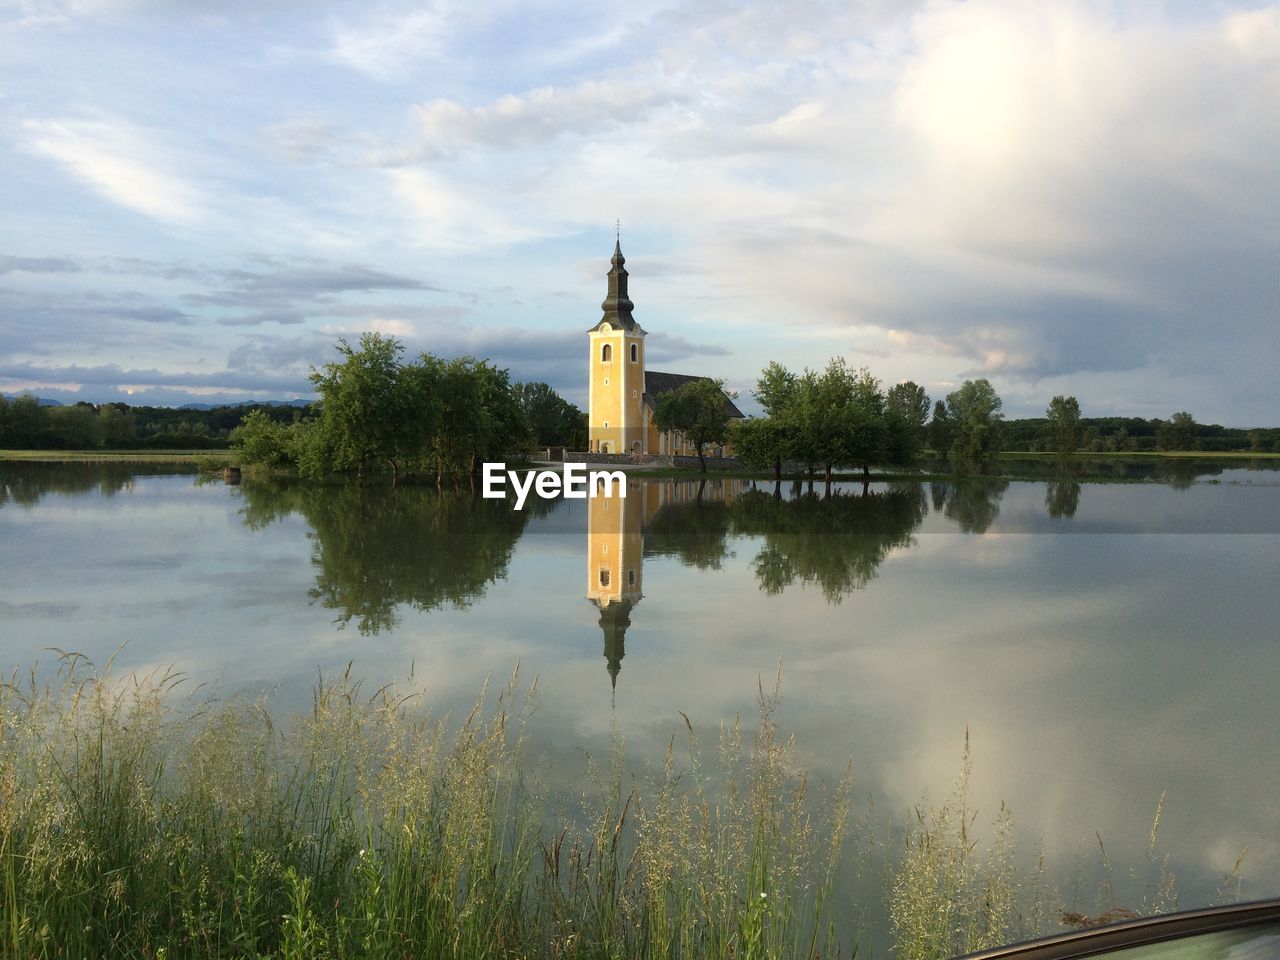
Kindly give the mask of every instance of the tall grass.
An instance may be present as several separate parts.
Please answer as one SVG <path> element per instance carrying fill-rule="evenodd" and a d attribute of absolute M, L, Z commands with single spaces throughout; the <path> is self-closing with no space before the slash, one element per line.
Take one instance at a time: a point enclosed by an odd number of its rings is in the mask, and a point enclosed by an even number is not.
<path fill-rule="evenodd" d="M 636 782 L 628 778 L 622 743 L 591 767 L 579 810 L 554 816 L 555 802 L 530 774 L 524 725 L 537 684 L 522 690 L 517 673 L 498 690 L 482 692 L 468 715 L 454 722 L 432 717 L 418 700 L 387 687 L 369 693 L 347 673 L 317 686 L 310 711 L 278 727 L 263 702 L 239 699 L 178 708 L 178 676 L 118 677 L 67 655 L 53 679 L 14 676 L 0 686 L 0 957 L 273 958 L 767 958 L 829 958 L 852 954 L 861 935 L 836 925 L 858 911 L 836 897 L 836 877 L 847 851 L 852 778 L 816 795 L 777 724 L 778 684 L 760 688 L 757 722 L 714 730 L 709 758 L 691 721 L 669 744 L 661 770 Z M 1016 905 L 1026 882 L 1014 879 L 1007 816 L 987 854 L 977 852 L 967 795 L 968 751 L 958 793 L 938 809 L 922 810 L 887 875 L 897 955 L 907 958 L 939 956 L 996 942 L 1041 922 Z"/>

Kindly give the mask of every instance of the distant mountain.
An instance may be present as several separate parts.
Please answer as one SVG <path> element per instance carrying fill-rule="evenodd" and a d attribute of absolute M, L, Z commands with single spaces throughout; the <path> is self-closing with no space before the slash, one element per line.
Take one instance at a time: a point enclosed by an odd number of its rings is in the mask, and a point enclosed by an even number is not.
<path fill-rule="evenodd" d="M 236 408 L 248 406 L 295 407 L 304 408 L 311 405 L 313 401 L 301 399 L 292 400 L 246 400 L 235 402 L 213 403 L 188 403 L 171 409 L 199 411 L 207 411 L 220 408 Z M 56 407 L 67 406 L 64 402 L 54 399 L 37 397 L 38 404 L 43 407 Z M 2 395 L 11 402 L 26 394 L 6 394 Z M 130 404 L 130 406 L 153 406 L 150 404 Z M 159 407 L 169 407 L 163 404 Z"/>
<path fill-rule="evenodd" d="M 183 410 L 197 410 L 204 411 L 227 407 L 235 408 L 247 406 L 270 406 L 275 407 L 288 406 L 305 407 L 310 406 L 313 401 L 298 399 L 293 400 L 249 400 L 230 403 L 190 403 L 184 404 L 177 408 Z"/>
<path fill-rule="evenodd" d="M 51 407 L 65 406 L 62 402 L 54 399 L 41 398 L 37 397 L 38 406 Z M 15 400 L 26 394 L 4 394 L 4 397 L 9 400 Z"/>

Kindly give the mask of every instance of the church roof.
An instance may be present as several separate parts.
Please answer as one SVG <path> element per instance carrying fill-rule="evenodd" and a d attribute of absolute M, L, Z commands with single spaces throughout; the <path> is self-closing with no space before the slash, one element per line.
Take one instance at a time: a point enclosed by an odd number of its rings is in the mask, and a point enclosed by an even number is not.
<path fill-rule="evenodd" d="M 601 323 L 608 322 L 614 327 L 622 329 L 630 333 L 643 331 L 635 321 L 632 314 L 634 306 L 628 295 L 628 273 L 625 268 L 625 259 L 620 248 L 620 240 L 617 240 L 611 263 L 611 268 L 607 275 L 607 296 L 601 305 L 603 313 L 602 318 L 590 330 L 598 329 Z"/>
<path fill-rule="evenodd" d="M 698 376 L 668 373 L 645 370 L 645 391 L 646 399 L 651 403 L 659 395 L 682 387 L 690 383 L 710 378 Z M 725 395 L 726 410 L 730 418 L 745 418 L 736 406 L 731 398 Z"/>

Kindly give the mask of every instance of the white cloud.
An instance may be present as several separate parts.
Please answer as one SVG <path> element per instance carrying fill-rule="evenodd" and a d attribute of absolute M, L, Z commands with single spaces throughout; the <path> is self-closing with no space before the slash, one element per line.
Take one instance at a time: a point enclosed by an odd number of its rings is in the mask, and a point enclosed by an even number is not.
<path fill-rule="evenodd" d="M 537 226 L 531 217 L 512 216 L 507 210 L 518 201 L 508 193 L 510 185 L 472 184 L 459 180 L 448 180 L 427 170 L 415 169 L 392 169 L 385 172 L 398 207 L 406 213 L 412 242 L 441 249 L 458 251 L 485 247 L 504 246 L 549 235 L 547 228 Z M 499 199 L 506 192 L 505 202 Z"/>
<path fill-rule="evenodd" d="M 72 176 L 109 201 L 162 221 L 178 224 L 191 224 L 199 221 L 205 216 L 205 201 L 197 187 L 167 168 L 177 165 L 167 158 L 168 151 L 158 142 L 160 138 L 116 119 L 101 118 L 76 120 L 28 120 L 23 123 L 23 146 L 29 152 L 52 159 L 62 165 Z"/>
<path fill-rule="evenodd" d="M 545 86 L 517 95 L 506 95 L 480 107 L 466 108 L 452 100 L 440 99 L 415 107 L 413 111 L 428 150 L 435 152 L 472 146 L 509 148 L 546 142 L 566 133 L 601 135 L 611 129 L 643 123 L 654 110 L 684 99 L 680 94 L 637 85 L 633 79 L 615 78 L 584 82 L 564 87 Z"/>
<path fill-rule="evenodd" d="M 439 56 L 443 50 L 448 18 L 437 6 L 403 13 L 377 15 L 358 25 L 336 22 L 331 27 L 332 43 L 330 54 L 337 61 L 378 79 L 389 79 L 405 71 L 419 61 Z"/>

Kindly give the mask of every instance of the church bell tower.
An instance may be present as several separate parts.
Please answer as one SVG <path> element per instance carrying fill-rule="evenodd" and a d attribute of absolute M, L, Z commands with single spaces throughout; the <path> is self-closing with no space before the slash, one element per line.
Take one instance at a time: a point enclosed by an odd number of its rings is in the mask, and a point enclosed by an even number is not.
<path fill-rule="evenodd" d="M 590 343 L 589 418 L 589 446 L 592 451 L 610 453 L 647 453 L 647 429 L 644 416 L 644 340 L 647 334 L 633 318 L 633 304 L 628 295 L 628 277 L 618 238 L 608 274 L 607 296 L 602 304 L 603 315 L 600 321 L 588 330 Z"/>

